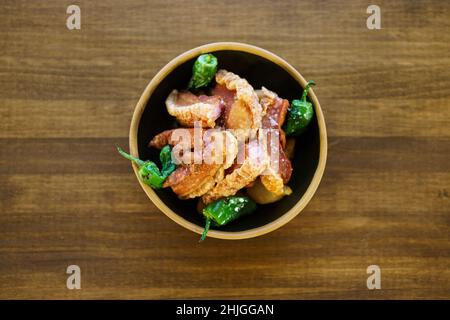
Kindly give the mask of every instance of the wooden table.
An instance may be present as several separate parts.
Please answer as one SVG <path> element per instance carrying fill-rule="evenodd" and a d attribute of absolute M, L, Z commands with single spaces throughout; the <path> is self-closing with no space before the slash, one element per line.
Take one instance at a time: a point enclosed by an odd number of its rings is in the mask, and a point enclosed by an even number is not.
<path fill-rule="evenodd" d="M 345 299 L 450 298 L 450 19 L 450 4 L 445 1 L 375 1 L 381 8 L 382 30 L 367 30 L 367 1 L 269 1 L 179 1 L 169 5 L 166 0 L 144 1 L 76 1 L 81 9 L 81 30 L 67 30 L 66 23 L 68 2 L 2 0 L 0 18 L 0 298 L 51 298 L 74 299 L 97 298 L 285 298 L 289 299 L 332 298 Z M 131 114 L 142 91 L 154 74 L 173 57 L 193 47 L 215 41 L 239 41 L 263 47 L 285 58 L 307 78 L 319 83 L 315 91 L 323 107 L 329 136 L 329 155 L 325 174 L 317 193 L 305 210 L 289 224 L 267 236 L 241 241 L 208 240 L 199 245 L 198 236 L 178 226 L 157 210 L 140 188 L 128 162 L 118 156 L 114 144 L 127 146 Z M 66 289 L 66 266 L 74 264 L 81 267 L 81 290 Z M 367 267 L 375 263 L 381 267 L 381 290 L 366 289 Z"/>

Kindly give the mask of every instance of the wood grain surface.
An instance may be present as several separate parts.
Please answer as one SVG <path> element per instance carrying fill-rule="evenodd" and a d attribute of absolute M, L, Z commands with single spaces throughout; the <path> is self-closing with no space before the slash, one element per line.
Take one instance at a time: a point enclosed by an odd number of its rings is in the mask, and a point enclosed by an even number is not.
<path fill-rule="evenodd" d="M 132 0 L 76 1 L 81 9 L 81 30 L 66 29 L 66 9 L 72 1 L 33 1 L 1 0 L 0 17 L 0 299 L 177 298 L 397 299 L 450 299 L 450 3 L 446 1 L 374 1 L 381 8 L 382 30 L 367 30 L 366 24 L 368 1 L 200 1 Z M 262 47 L 284 57 L 307 78 L 319 83 L 315 91 L 323 108 L 329 136 L 329 153 L 325 175 L 314 198 L 299 216 L 277 231 L 255 239 L 232 241 L 210 239 L 199 245 L 197 235 L 178 226 L 156 209 L 141 189 L 128 162 L 118 156 L 113 145 L 127 146 L 130 121 L 137 100 L 152 76 L 173 57 L 193 47 L 215 41 L 241 41 Z M 81 266 L 81 290 L 66 289 L 66 267 L 72 264 Z M 373 264 L 381 266 L 381 290 L 366 289 L 366 268 Z"/>

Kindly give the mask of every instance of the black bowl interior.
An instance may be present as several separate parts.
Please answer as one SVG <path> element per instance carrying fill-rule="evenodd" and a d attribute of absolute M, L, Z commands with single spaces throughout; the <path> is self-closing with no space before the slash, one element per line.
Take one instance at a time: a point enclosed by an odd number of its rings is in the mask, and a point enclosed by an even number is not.
<path fill-rule="evenodd" d="M 318 165 L 319 155 L 319 131 L 317 119 L 313 119 L 309 127 L 296 141 L 295 157 L 293 163 L 293 173 L 289 185 L 293 190 L 292 194 L 275 203 L 266 205 L 259 205 L 257 211 L 251 215 L 242 218 L 219 229 L 225 231 L 241 231 L 262 226 L 280 217 L 298 202 L 311 182 Z M 231 71 L 247 79 L 256 90 L 263 86 L 275 92 L 281 97 L 291 100 L 300 97 L 303 89 L 291 75 L 281 67 L 267 59 L 250 53 L 235 51 L 217 51 L 213 54 L 218 58 L 219 68 Z M 145 160 L 149 159 L 159 164 L 159 150 L 148 147 L 149 141 L 160 132 L 174 127 L 174 118 L 168 114 L 165 105 L 166 98 L 173 89 L 185 89 L 189 80 L 195 58 L 176 68 L 160 83 L 151 96 L 144 111 L 139 125 L 138 136 L 138 147 L 140 157 Z M 196 208 L 197 200 L 179 200 L 170 188 L 155 191 L 163 202 L 176 213 L 188 221 L 203 227 L 204 221 L 201 215 L 197 213 Z"/>

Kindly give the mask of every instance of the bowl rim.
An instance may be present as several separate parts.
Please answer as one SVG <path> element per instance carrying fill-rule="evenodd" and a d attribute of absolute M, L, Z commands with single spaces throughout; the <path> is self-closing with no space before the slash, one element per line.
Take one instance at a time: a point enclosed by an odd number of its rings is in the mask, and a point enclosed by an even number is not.
<path fill-rule="evenodd" d="M 295 68 L 282 58 L 266 50 L 253 45 L 236 42 L 215 42 L 199 46 L 189 50 L 175 57 L 160 70 L 147 85 L 138 102 L 134 110 L 129 133 L 129 137 L 130 153 L 134 156 L 139 157 L 137 139 L 140 120 L 150 98 L 154 91 L 164 78 L 168 75 L 178 66 L 204 53 L 211 53 L 217 51 L 239 51 L 253 54 L 271 61 L 284 69 L 303 87 L 308 83 Z M 224 231 L 211 229 L 207 235 L 208 237 L 231 240 L 236 240 L 256 237 L 266 234 L 279 228 L 287 223 L 299 214 L 306 206 L 312 198 L 318 187 L 323 175 L 325 168 L 327 156 L 327 136 L 325 122 L 320 104 L 312 88 L 309 92 L 309 97 L 314 107 L 319 129 L 319 138 L 320 144 L 318 165 L 310 184 L 304 194 L 295 205 L 282 215 L 276 219 L 262 226 L 241 231 Z M 144 191 L 157 208 L 172 220 L 181 226 L 198 234 L 202 234 L 203 228 L 183 218 L 173 211 L 162 201 L 151 187 L 145 184 L 139 179 L 138 170 L 138 166 L 132 162 L 133 169 L 140 184 Z"/>

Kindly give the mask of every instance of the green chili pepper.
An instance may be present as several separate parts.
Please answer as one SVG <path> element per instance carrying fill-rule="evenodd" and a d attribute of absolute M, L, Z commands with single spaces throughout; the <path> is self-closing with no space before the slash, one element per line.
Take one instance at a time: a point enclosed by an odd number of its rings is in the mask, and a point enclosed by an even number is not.
<path fill-rule="evenodd" d="M 306 128 L 311 121 L 313 117 L 314 113 L 314 109 L 312 103 L 307 100 L 307 94 L 311 86 L 315 85 L 314 81 L 308 81 L 303 93 L 301 100 L 293 100 L 289 109 L 288 118 L 284 129 L 286 134 L 296 136 L 301 134 Z"/>
<path fill-rule="evenodd" d="M 203 54 L 198 57 L 193 66 L 192 72 L 192 76 L 188 85 L 189 89 L 195 89 L 207 86 L 211 81 L 216 74 L 218 62 L 216 57 L 211 54 Z"/>
<path fill-rule="evenodd" d="M 206 222 L 204 230 L 200 240 L 201 241 L 205 240 L 206 235 L 209 230 L 211 223 L 216 226 L 221 226 L 225 225 L 234 220 L 244 215 L 249 214 L 256 210 L 256 203 L 248 197 L 244 196 L 233 196 L 222 199 L 220 199 L 210 204 L 203 209 L 203 214 L 206 218 Z"/>
<path fill-rule="evenodd" d="M 125 158 L 134 162 L 139 166 L 139 171 L 138 171 L 140 179 L 146 184 L 150 186 L 155 189 L 159 189 L 163 187 L 163 184 L 168 175 L 169 175 L 175 170 L 176 166 L 171 159 L 171 155 L 170 146 L 166 145 L 160 152 L 160 158 L 162 165 L 162 171 L 160 171 L 158 167 L 154 162 L 150 161 L 144 161 L 132 156 L 124 151 L 119 147 L 117 147 L 118 152 Z"/>

